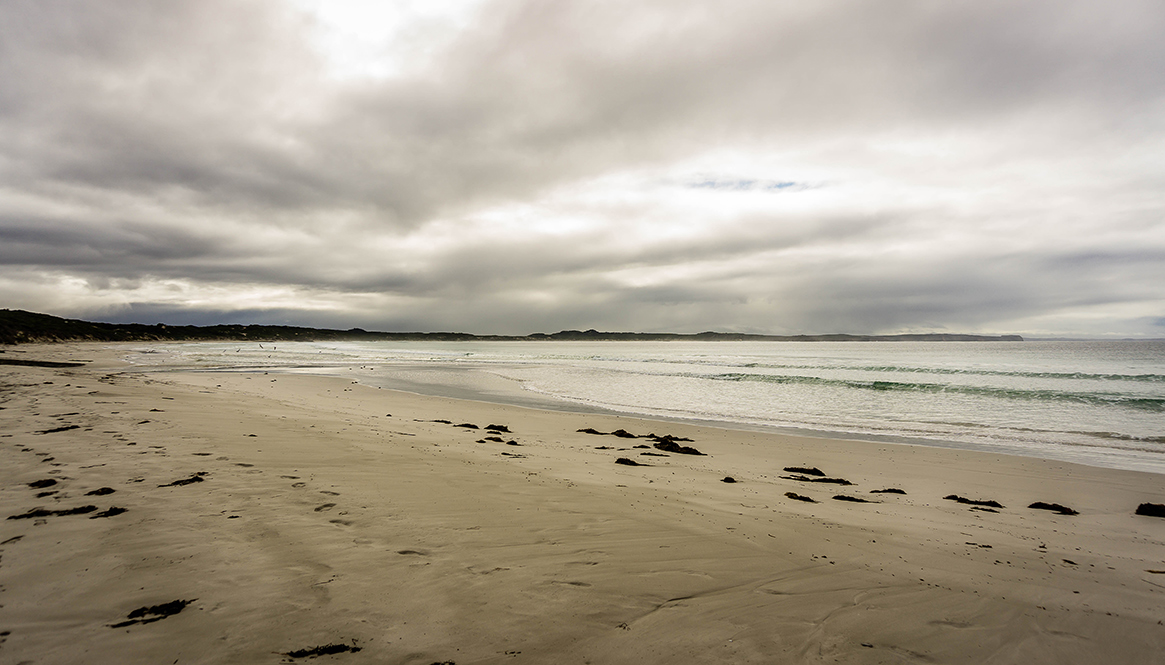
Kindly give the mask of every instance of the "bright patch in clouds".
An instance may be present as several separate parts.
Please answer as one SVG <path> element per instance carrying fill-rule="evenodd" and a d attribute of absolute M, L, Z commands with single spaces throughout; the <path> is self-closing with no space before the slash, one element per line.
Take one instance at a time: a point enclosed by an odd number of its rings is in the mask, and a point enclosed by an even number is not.
<path fill-rule="evenodd" d="M 287 0 L 313 19 L 312 44 L 326 59 L 331 75 L 337 79 L 386 78 L 409 73 L 429 62 L 430 58 L 455 39 L 459 32 L 470 26 L 476 13 L 485 0 L 399 0 L 383 1 L 359 0 Z"/>

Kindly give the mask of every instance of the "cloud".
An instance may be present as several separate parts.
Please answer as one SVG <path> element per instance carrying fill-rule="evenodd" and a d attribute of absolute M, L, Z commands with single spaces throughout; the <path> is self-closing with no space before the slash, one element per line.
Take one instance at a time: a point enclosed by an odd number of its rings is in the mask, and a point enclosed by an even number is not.
<path fill-rule="evenodd" d="M 1164 11 L 1157 2 L 1121 1 L 1116 8 L 1088 2 L 736 2 L 489 1 L 443 21 L 396 25 L 383 45 L 363 43 L 361 53 L 392 53 L 391 67 L 354 68 L 351 53 L 319 52 L 327 26 L 295 3 L 272 0 L 176 2 L 12 1 L 0 5 L 0 299 L 6 305 L 70 315 L 145 316 L 212 323 L 233 312 L 322 325 L 511 332 L 568 328 L 857 332 L 944 329 L 997 332 L 1149 332 L 1162 304 L 1149 285 L 1162 283 L 1165 124 Z"/>

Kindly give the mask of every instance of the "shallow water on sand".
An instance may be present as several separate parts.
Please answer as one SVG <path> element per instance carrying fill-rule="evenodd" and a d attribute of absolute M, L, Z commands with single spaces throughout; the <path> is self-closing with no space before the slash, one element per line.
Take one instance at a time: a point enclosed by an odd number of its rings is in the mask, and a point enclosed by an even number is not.
<path fill-rule="evenodd" d="M 350 377 L 364 384 L 428 394 L 570 410 L 610 410 L 643 416 L 960 447 L 1165 473 L 1165 341 L 1085 342 L 812 342 L 531 342 L 209 343 L 141 345 L 128 358 L 143 368 L 227 369 L 233 371 L 299 372 Z"/>

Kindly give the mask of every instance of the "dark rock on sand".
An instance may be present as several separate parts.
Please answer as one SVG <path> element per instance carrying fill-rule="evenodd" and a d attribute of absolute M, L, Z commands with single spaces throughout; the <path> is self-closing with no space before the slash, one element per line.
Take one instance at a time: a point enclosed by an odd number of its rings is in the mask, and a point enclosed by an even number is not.
<path fill-rule="evenodd" d="M 904 490 L 896 488 L 887 488 L 885 489 L 877 490 L 873 490 L 869 493 L 884 493 L 906 495 L 906 493 Z"/>
<path fill-rule="evenodd" d="M 495 432 L 511 433 L 510 429 L 504 425 L 500 425 L 490 424 L 485 429 L 490 430 L 497 431 Z"/>
<path fill-rule="evenodd" d="M 469 423 L 462 423 L 454 426 L 456 427 L 476 430 L 481 429 L 477 425 Z"/>
<path fill-rule="evenodd" d="M 631 466 L 645 466 L 645 465 L 628 458 L 618 458 L 614 463 Z"/>
<path fill-rule="evenodd" d="M 1138 506 L 1135 512 L 1136 515 L 1159 517 L 1165 517 L 1165 504 L 1143 503 Z"/>
<path fill-rule="evenodd" d="M 984 507 L 997 508 L 1004 508 L 1004 506 L 993 500 L 972 500 L 953 494 L 943 497 L 946 500 L 950 500 L 955 501 L 961 504 Z"/>
<path fill-rule="evenodd" d="M 1038 501 L 1029 505 L 1028 508 L 1035 509 L 1046 510 L 1056 512 L 1063 515 L 1079 515 L 1078 511 L 1057 503 L 1052 503 L 1038 502 Z"/>
<path fill-rule="evenodd" d="M 52 486 L 57 484 L 57 480 L 49 478 L 51 479 L 44 479 L 28 483 L 28 487 L 35 489 L 41 489 Z"/>
<path fill-rule="evenodd" d="M 730 476 L 725 476 L 721 481 L 721 482 L 726 483 L 736 483 L 738 482 L 734 477 Z"/>
<path fill-rule="evenodd" d="M 834 484 L 845 486 L 853 485 L 853 483 L 847 480 L 839 478 L 810 477 L 798 475 L 796 476 L 781 476 L 781 478 L 803 482 Z"/>
<path fill-rule="evenodd" d="M 361 647 L 352 646 L 345 644 L 329 644 L 326 645 L 292 651 L 282 654 L 292 658 L 314 658 L 324 655 L 333 655 L 343 653 L 353 653 L 361 651 Z"/>
<path fill-rule="evenodd" d="M 84 495 L 89 496 L 103 496 L 114 493 L 116 491 L 112 488 L 108 487 L 101 487 L 101 488 L 88 492 Z"/>
<path fill-rule="evenodd" d="M 804 502 L 817 503 L 816 501 L 809 497 L 792 492 L 786 492 L 785 496 L 792 499 Z"/>
<path fill-rule="evenodd" d="M 188 605 L 198 599 L 176 600 L 154 606 L 138 608 L 127 615 L 127 620 L 110 626 L 114 628 L 119 628 L 137 624 L 148 624 L 178 614 Z"/>
<path fill-rule="evenodd" d="M 827 474 L 815 467 L 785 467 L 783 470 L 790 473 L 803 474 L 803 475 L 823 477 Z"/>

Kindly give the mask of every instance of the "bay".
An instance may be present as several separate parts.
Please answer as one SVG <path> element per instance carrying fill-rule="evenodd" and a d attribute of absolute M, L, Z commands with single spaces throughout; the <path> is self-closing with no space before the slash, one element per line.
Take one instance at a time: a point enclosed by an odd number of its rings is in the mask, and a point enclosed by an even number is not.
<path fill-rule="evenodd" d="M 143 345 L 128 356 L 139 368 L 263 372 L 296 372 L 348 377 L 363 384 L 427 394 L 574 411 L 613 411 L 638 416 L 828 436 L 965 448 L 1078 462 L 1091 465 L 1165 473 L 1165 341 L 895 342 L 514 342 L 206 343 Z"/>

